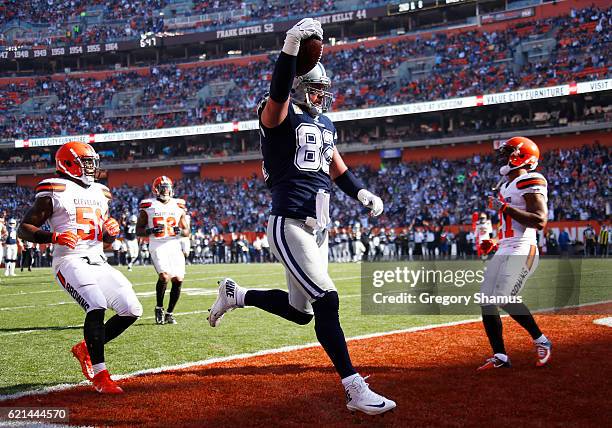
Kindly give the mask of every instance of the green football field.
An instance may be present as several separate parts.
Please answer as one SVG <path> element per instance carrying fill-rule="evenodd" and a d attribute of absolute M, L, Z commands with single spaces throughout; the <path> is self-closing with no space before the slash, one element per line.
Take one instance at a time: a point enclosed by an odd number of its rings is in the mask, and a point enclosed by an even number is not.
<path fill-rule="evenodd" d="M 144 316 L 124 334 L 107 345 L 106 352 L 107 365 L 112 374 L 124 374 L 146 369 L 172 365 L 316 341 L 312 325 L 298 326 L 253 308 L 240 309 L 226 315 L 219 328 L 213 329 L 206 322 L 207 310 L 215 298 L 218 279 L 229 275 L 243 286 L 262 288 L 285 288 L 285 274 L 280 264 L 200 265 L 188 266 L 182 295 L 175 311 L 178 325 L 154 325 L 153 315 L 156 275 L 152 266 L 137 267 L 131 272 L 120 268 L 132 282 L 144 309 Z M 84 316 L 82 310 L 53 280 L 50 269 L 37 269 L 30 273 L 24 272 L 13 278 L 0 277 L 0 395 L 65 383 L 75 383 L 83 380 L 79 366 L 70 353 L 70 347 L 82 338 L 82 323 Z M 475 315 L 430 316 L 361 315 L 360 264 L 330 264 L 330 273 L 335 282 L 341 296 L 341 321 L 347 337 L 470 318 Z M 584 260 L 581 266 L 582 284 L 597 286 L 597 292 L 589 296 L 582 294 L 580 303 L 606 300 L 610 295 L 609 278 L 609 260 Z M 546 278 L 559 270 L 557 260 L 542 260 L 534 277 Z M 482 262 L 474 261 L 466 263 L 482 267 Z"/>

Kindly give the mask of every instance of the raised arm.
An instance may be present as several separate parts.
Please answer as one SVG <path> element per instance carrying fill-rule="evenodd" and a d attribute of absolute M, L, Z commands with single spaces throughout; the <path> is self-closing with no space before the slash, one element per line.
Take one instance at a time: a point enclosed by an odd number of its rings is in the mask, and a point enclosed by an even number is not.
<path fill-rule="evenodd" d="M 270 95 L 261 114 L 261 123 L 267 128 L 274 128 L 280 125 L 287 118 L 289 103 L 289 97 L 290 93 L 296 73 L 297 57 L 301 41 L 314 35 L 316 35 L 322 38 L 323 34 L 320 22 L 311 18 L 304 18 L 293 27 L 287 31 L 286 36 L 282 50 L 276 62 L 271 81 L 270 88 Z"/>

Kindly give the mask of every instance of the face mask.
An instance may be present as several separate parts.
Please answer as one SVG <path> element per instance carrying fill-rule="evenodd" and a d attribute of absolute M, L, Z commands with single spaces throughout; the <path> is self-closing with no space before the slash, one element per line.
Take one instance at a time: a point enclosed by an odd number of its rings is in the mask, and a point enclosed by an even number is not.
<path fill-rule="evenodd" d="M 508 175 L 511 170 L 510 166 L 506 165 L 505 165 L 501 167 L 499 171 L 502 176 L 504 176 Z"/>

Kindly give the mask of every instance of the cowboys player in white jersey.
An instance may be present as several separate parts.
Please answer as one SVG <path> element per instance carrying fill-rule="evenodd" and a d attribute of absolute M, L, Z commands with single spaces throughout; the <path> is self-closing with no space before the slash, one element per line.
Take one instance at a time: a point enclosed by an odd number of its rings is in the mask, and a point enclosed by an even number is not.
<path fill-rule="evenodd" d="M 525 282 L 537 268 L 539 258 L 536 237 L 537 230 L 542 230 L 547 222 L 547 182 L 543 175 L 535 171 L 540 153 L 536 144 L 528 138 L 514 137 L 502 144 L 498 151 L 498 161 L 501 165 L 500 172 L 504 179 L 500 187 L 498 196 L 489 198 L 490 207 L 498 211 L 500 219 L 499 249 L 488 263 L 480 293 L 486 299 L 481 305 L 483 324 L 494 354 L 477 370 L 483 370 L 512 367 L 506 352 L 502 334 L 502 324 L 498 309 L 500 306 L 531 335 L 535 346 L 537 357 L 535 366 L 543 366 L 549 363 L 551 357 L 552 343 L 541 331 L 530 311 L 523 302 L 509 300 L 517 297 L 525 286 Z"/>
<path fill-rule="evenodd" d="M 260 103 L 258 109 L 264 178 L 272 194 L 272 211 L 268 221 L 268 234 L 272 251 L 285 268 L 288 290 L 247 290 L 228 278 L 221 281 L 218 298 L 210 310 L 209 321 L 214 328 L 226 311 L 239 307 L 254 306 L 298 324 L 306 325 L 314 318 L 316 335 L 340 376 L 347 398 L 347 408 L 352 411 L 358 410 L 368 414 L 379 414 L 395 408 L 395 402 L 373 392 L 363 378 L 353 367 L 339 320 L 339 298 L 333 281 L 327 272 L 328 254 L 329 197 L 333 180 L 341 190 L 368 207 L 376 217 L 383 212 L 383 201 L 367 190 L 361 181 L 347 168 L 336 147 L 336 130 L 330 119 L 323 114 L 332 104 L 332 95 L 329 91 L 331 83 L 320 62 L 311 71 L 294 79 L 300 41 L 315 35 L 322 38 L 321 23 L 306 17 L 289 30 L 272 76 L 269 96 Z"/>

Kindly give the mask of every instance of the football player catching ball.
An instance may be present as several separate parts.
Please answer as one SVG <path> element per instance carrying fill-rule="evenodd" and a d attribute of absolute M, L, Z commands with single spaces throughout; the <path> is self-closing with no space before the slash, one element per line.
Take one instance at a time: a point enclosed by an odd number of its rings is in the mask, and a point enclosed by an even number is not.
<path fill-rule="evenodd" d="M 306 17 L 289 30 L 272 76 L 269 95 L 258 106 L 259 126 L 264 178 L 272 194 L 272 211 L 268 221 L 268 234 L 272 251 L 285 268 L 288 292 L 283 290 L 247 290 L 228 278 L 221 280 L 218 297 L 210 311 L 209 322 L 214 328 L 226 312 L 235 308 L 254 306 L 301 325 L 309 324 L 313 318 L 316 336 L 335 367 L 346 393 L 348 410 L 374 415 L 393 409 L 396 403 L 372 391 L 361 375 L 353 367 L 339 319 L 339 298 L 335 285 L 328 273 L 328 246 L 327 227 L 330 223 L 329 202 L 332 180 L 344 192 L 370 209 L 373 215 L 378 216 L 383 212 L 383 201 L 367 190 L 362 182 L 347 168 L 336 147 L 337 134 L 334 125 L 324 114 L 330 108 L 333 98 L 329 91 L 331 83 L 322 64 L 317 63 L 315 67 L 304 75 L 296 77 L 296 65 L 300 42 L 314 36 L 322 39 L 323 33 L 320 22 Z"/>

